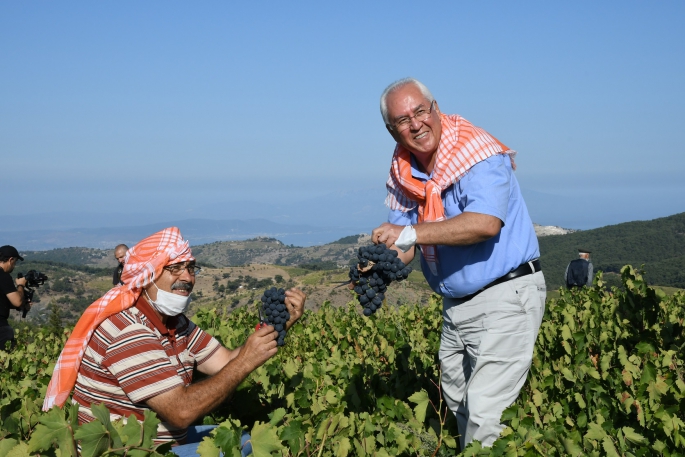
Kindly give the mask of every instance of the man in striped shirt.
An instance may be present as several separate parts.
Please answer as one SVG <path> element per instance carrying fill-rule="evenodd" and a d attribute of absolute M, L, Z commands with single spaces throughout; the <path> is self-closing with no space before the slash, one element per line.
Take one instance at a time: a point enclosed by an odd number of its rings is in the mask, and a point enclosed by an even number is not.
<path fill-rule="evenodd" d="M 215 339 L 199 328 L 184 315 L 195 281 L 195 273 L 199 270 L 191 256 L 192 260 L 166 265 L 158 275 L 145 287 L 133 306 L 108 317 L 97 327 L 89 341 L 79 368 L 72 401 L 79 403 L 79 421 L 83 423 L 95 420 L 90 405 L 103 403 L 108 407 L 113 418 L 134 416 L 142 422 L 146 410 L 153 410 L 162 421 L 158 428 L 157 444 L 173 440 L 184 444 L 189 426 L 225 401 L 248 375 L 277 353 L 277 333 L 271 325 L 263 327 L 254 332 L 241 347 L 233 350 L 226 349 Z M 286 290 L 286 302 L 291 317 L 286 326 L 286 330 L 302 316 L 306 295 L 298 289 Z M 208 378 L 191 384 L 194 366 Z M 188 446 L 198 446 L 190 444 L 174 448 L 177 453 Z"/>

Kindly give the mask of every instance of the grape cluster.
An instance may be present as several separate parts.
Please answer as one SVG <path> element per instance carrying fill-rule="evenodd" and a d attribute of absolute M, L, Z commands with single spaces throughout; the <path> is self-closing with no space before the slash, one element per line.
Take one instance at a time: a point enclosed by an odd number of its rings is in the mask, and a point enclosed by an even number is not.
<path fill-rule="evenodd" d="M 359 247 L 357 257 L 359 261 L 357 266 L 350 267 L 349 278 L 355 285 L 354 290 L 361 305 L 365 316 L 369 316 L 382 306 L 387 288 L 393 281 L 400 281 L 407 278 L 413 269 L 405 265 L 397 255 L 397 251 L 388 248 L 383 244 Z"/>
<path fill-rule="evenodd" d="M 285 304 L 285 290 L 281 288 L 277 289 L 274 287 L 266 290 L 261 298 L 262 304 L 263 316 L 265 320 L 269 325 L 273 325 L 278 334 L 277 345 L 282 347 L 285 343 L 286 329 L 286 323 L 290 319 L 290 315 Z"/>

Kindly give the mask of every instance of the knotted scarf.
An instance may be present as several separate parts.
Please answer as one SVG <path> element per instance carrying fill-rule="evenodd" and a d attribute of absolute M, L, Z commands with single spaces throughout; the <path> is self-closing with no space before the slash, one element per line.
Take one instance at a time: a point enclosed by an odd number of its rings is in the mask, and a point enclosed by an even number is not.
<path fill-rule="evenodd" d="M 82 359 L 93 332 L 107 318 L 134 305 L 145 287 L 156 277 L 160 276 L 164 267 L 170 264 L 190 261 L 194 260 L 188 241 L 184 240 L 178 228 L 170 227 L 145 238 L 127 251 L 121 279 L 125 284 L 116 286 L 86 309 L 74 328 L 61 353 L 57 362 L 50 382 L 48 386 L 42 410 L 48 411 L 54 405 L 62 407 L 67 400 L 75 384 Z"/>
<path fill-rule="evenodd" d="M 399 144 L 395 148 L 388 180 L 386 184 L 388 192 L 385 204 L 392 210 L 409 211 L 418 205 L 418 223 L 441 221 L 445 219 L 445 213 L 441 195 L 444 190 L 458 181 L 477 163 L 497 154 L 509 154 L 514 170 L 515 166 L 514 157 L 516 152 L 511 150 L 494 137 L 481 128 L 475 126 L 460 116 L 440 114 L 442 130 L 431 178 L 425 182 L 413 177 L 411 169 L 411 152 Z M 436 276 L 438 259 L 436 245 L 420 245 L 421 251 L 432 273 Z"/>

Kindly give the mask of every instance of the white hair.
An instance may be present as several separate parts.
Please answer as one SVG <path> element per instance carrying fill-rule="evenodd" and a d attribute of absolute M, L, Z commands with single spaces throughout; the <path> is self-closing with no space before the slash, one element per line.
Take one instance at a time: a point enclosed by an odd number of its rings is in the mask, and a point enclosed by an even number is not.
<path fill-rule="evenodd" d="M 396 81 L 387 86 L 380 97 L 380 108 L 382 117 L 386 125 L 390 125 L 391 123 L 388 116 L 387 101 L 388 95 L 395 90 L 400 88 L 409 84 L 415 85 L 429 102 L 434 102 L 434 97 L 426 86 L 415 78 L 408 77 Z"/>

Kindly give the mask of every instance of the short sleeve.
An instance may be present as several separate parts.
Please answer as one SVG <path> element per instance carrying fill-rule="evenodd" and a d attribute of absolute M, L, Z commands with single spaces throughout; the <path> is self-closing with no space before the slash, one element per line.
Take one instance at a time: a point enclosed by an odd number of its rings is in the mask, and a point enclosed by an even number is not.
<path fill-rule="evenodd" d="M 5 273 L 6 274 L 0 274 L 0 291 L 5 295 L 12 293 L 17 291 L 11 276 Z"/>
<path fill-rule="evenodd" d="M 221 347 L 221 344 L 213 337 L 198 327 L 191 321 L 189 321 L 189 331 L 190 335 L 189 340 L 188 351 L 194 359 L 198 366 L 202 365 L 205 362 Z"/>
<path fill-rule="evenodd" d="M 511 168 L 506 164 L 511 160 L 505 155 L 497 155 L 480 162 L 472 167 L 465 177 L 459 181 L 461 200 L 463 211 L 490 215 L 499 218 L 505 225 L 509 204 L 511 181 Z"/>
<path fill-rule="evenodd" d="M 185 384 L 172 364 L 156 334 L 152 330 L 141 324 L 135 324 L 127 327 L 111 341 L 101 362 L 117 380 L 121 388 L 133 403 L 138 403 Z"/>
<path fill-rule="evenodd" d="M 412 224 L 412 214 L 416 210 L 412 210 L 408 212 L 404 212 L 399 210 L 390 210 L 388 217 L 388 222 L 395 225 L 399 225 L 404 226 Z"/>

